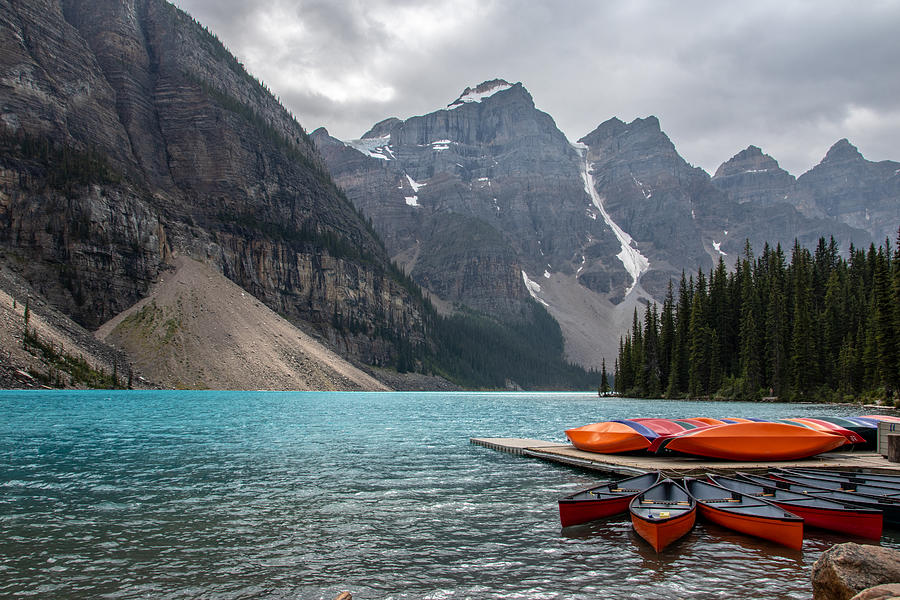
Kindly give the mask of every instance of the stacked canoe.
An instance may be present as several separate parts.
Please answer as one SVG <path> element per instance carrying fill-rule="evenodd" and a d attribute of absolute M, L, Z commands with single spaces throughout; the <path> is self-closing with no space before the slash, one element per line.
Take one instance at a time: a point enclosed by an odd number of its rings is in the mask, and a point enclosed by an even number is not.
<path fill-rule="evenodd" d="M 690 532 L 698 516 L 703 519 L 745 534 L 762 538 L 797 550 L 801 549 L 805 525 L 859 538 L 880 539 L 884 524 L 900 528 L 900 476 L 852 472 L 832 472 L 811 470 L 772 470 L 765 477 L 740 473 L 733 477 L 707 475 L 705 479 L 685 478 L 678 482 L 654 472 L 602 484 L 559 499 L 560 520 L 563 528 L 629 511 L 635 532 L 658 552 Z"/>
<path fill-rule="evenodd" d="M 878 422 L 882 420 L 900 421 L 896 416 L 868 415 L 854 418 L 820 417 L 816 418 L 808 417 L 771 420 L 738 418 L 715 419 L 706 417 L 678 419 L 646 418 L 620 419 L 591 424 L 566 430 L 566 435 L 576 448 L 587 451 L 608 454 L 641 452 L 661 455 L 673 453 L 736 461 L 791 460 L 806 458 L 846 446 L 857 448 L 873 448 L 875 443 Z"/>

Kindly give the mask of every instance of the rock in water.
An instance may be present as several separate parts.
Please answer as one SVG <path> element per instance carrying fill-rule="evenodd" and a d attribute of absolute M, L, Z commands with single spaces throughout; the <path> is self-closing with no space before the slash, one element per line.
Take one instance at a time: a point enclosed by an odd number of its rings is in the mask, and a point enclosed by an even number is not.
<path fill-rule="evenodd" d="M 813 596 L 814 600 L 848 600 L 865 589 L 884 584 L 900 582 L 900 551 L 875 546 L 850 543 L 843 543 L 834 546 L 823 554 L 814 564 L 812 574 Z"/>
<path fill-rule="evenodd" d="M 850 600 L 891 600 L 895 598 L 900 598 L 900 583 L 892 583 L 890 584 L 879 585 L 865 590 L 855 596 Z"/>

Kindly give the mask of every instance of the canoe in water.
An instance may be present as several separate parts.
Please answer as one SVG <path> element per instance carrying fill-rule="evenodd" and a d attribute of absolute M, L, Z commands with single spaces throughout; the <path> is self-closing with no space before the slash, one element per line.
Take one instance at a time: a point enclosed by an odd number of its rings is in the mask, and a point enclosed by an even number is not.
<path fill-rule="evenodd" d="M 835 449 L 845 444 L 847 438 L 843 436 L 798 426 L 781 423 L 760 422 L 734 423 L 695 429 L 667 439 L 661 450 L 705 457 L 739 461 L 769 461 L 802 459 Z"/>
<path fill-rule="evenodd" d="M 633 526 L 636 533 L 650 544 L 658 553 L 666 547 L 689 532 L 695 524 L 696 516 L 696 501 L 680 486 L 670 479 L 664 480 L 631 499 L 629 510 Z"/>
<path fill-rule="evenodd" d="M 628 508 L 630 502 L 633 497 L 651 487 L 660 481 L 661 475 L 657 471 L 607 483 L 587 489 L 566 496 L 558 500 L 561 526 L 565 527 L 579 524 L 625 512 Z"/>
<path fill-rule="evenodd" d="M 741 480 L 747 481 L 768 487 L 775 487 L 780 490 L 785 490 L 811 496 L 882 511 L 883 523 L 892 527 L 900 527 L 900 499 L 888 496 L 876 496 L 825 488 L 807 483 L 795 483 L 782 479 L 775 479 L 741 472 L 737 472 L 736 477 Z"/>
<path fill-rule="evenodd" d="M 706 475 L 710 481 L 725 488 L 748 495 L 762 498 L 803 518 L 805 525 L 871 539 L 880 539 L 883 528 L 883 512 L 878 509 L 865 507 L 806 493 L 801 493 L 778 488 L 775 481 L 771 481 L 769 485 L 760 484 L 726 476 Z"/>
<path fill-rule="evenodd" d="M 769 540 L 796 550 L 802 549 L 803 533 L 803 519 L 761 498 L 748 495 L 693 478 L 685 478 L 685 486 L 689 494 L 696 500 L 701 518 L 741 533 Z"/>

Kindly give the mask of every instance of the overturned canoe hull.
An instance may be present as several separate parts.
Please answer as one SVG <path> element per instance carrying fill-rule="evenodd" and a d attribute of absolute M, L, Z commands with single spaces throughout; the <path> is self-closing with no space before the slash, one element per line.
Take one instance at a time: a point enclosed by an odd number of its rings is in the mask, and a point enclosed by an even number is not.
<path fill-rule="evenodd" d="M 770 461 L 802 459 L 835 449 L 843 445 L 847 439 L 842 436 L 782 423 L 760 422 L 726 424 L 688 431 L 667 441 L 664 450 L 698 456 L 739 461 Z"/>
<path fill-rule="evenodd" d="M 566 430 L 566 435 L 575 447 L 581 450 L 598 453 L 610 454 L 631 452 L 645 450 L 649 447 L 650 441 L 645 435 L 639 432 L 632 426 L 628 424 L 614 421 L 608 421 Z"/>

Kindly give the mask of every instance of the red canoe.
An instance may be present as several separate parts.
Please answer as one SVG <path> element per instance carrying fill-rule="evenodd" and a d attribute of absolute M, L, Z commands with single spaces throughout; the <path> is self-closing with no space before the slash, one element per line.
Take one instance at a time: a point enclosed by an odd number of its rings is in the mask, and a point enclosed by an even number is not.
<path fill-rule="evenodd" d="M 685 478 L 685 485 L 689 494 L 696 500 L 701 517 L 724 527 L 749 535 L 762 538 L 798 550 L 802 549 L 803 533 L 803 519 L 796 515 L 757 497 L 750 496 L 709 483 L 692 478 Z"/>
<path fill-rule="evenodd" d="M 621 513 L 627 511 L 630 502 L 633 497 L 658 483 L 660 479 L 660 473 L 656 471 L 597 486 L 565 496 L 558 501 L 561 526 L 565 527 L 579 524 Z"/>
<path fill-rule="evenodd" d="M 634 529 L 638 535 L 649 543 L 658 553 L 670 544 L 688 533 L 695 524 L 697 503 L 685 490 L 670 479 L 665 479 L 632 499 L 629 508 Z"/>
<path fill-rule="evenodd" d="M 792 460 L 810 457 L 842 446 L 847 439 L 843 436 L 782 423 L 760 422 L 733 423 L 691 430 L 667 440 L 664 449 L 686 454 L 737 461 L 763 461 Z"/>
<path fill-rule="evenodd" d="M 745 494 L 764 498 L 774 504 L 803 518 L 805 525 L 872 539 L 880 539 L 883 528 L 883 514 L 881 510 L 863 507 L 819 496 L 780 489 L 775 485 L 766 485 L 724 476 L 707 475 L 709 480 L 725 488 Z"/>

